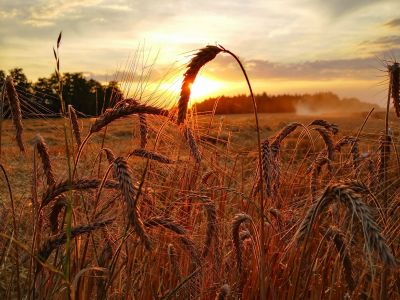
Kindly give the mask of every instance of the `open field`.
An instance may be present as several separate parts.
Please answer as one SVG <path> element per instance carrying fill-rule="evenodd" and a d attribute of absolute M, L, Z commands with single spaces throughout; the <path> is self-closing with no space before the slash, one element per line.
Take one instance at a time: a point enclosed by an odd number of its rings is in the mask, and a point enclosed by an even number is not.
<path fill-rule="evenodd" d="M 8 176 L 13 198 L 11 207 L 6 180 L 0 180 L 1 222 L 2 233 L 0 242 L 1 274 L 0 295 L 11 298 L 18 297 L 18 293 L 40 298 L 65 298 L 88 299 L 92 297 L 114 299 L 211 299 L 222 296 L 229 290 L 230 298 L 253 299 L 259 297 L 260 235 L 259 183 L 256 129 L 252 115 L 206 115 L 190 116 L 187 127 L 182 128 L 164 116 L 146 115 L 146 130 L 140 127 L 140 118 L 136 115 L 114 121 L 91 135 L 83 148 L 75 173 L 73 163 L 77 156 L 76 136 L 69 119 L 49 119 L 23 120 L 25 153 L 20 153 L 15 142 L 14 126 L 10 120 L 2 121 L 1 162 Z M 384 124 L 385 112 L 373 112 L 359 133 L 368 113 L 314 116 L 301 116 L 289 114 L 259 114 L 261 135 L 263 142 L 263 161 L 266 172 L 263 179 L 264 215 L 262 225 L 265 229 L 264 246 L 265 285 L 267 298 L 283 298 L 342 299 L 351 295 L 356 298 L 379 297 L 383 281 L 391 298 L 398 298 L 396 258 L 398 243 L 398 160 L 397 153 L 398 125 L 390 123 L 392 143 L 385 145 L 380 138 Z M 95 119 L 78 119 L 82 141 L 88 133 Z M 37 136 L 41 135 L 49 150 L 44 154 Z M 327 120 L 324 124 L 308 125 L 315 119 Z M 353 136 L 339 147 L 343 136 Z M 323 207 L 315 213 L 317 202 Z M 144 146 L 147 156 L 139 151 Z M 193 136 L 187 137 L 188 127 Z M 386 278 L 380 278 L 384 269 Z M 53 176 L 54 184 L 48 181 Z"/>
<path fill-rule="evenodd" d="M 15 147 L 14 126 L 11 120 L 3 120 L 3 133 L 1 145 L 1 155 L 2 161 L 7 161 L 9 165 L 10 179 L 14 183 L 16 191 L 29 185 L 32 178 L 28 170 L 32 168 L 31 164 L 36 135 L 40 134 L 45 140 L 53 161 L 60 173 L 60 177 L 67 177 L 65 157 L 65 140 L 63 132 L 64 121 L 60 119 L 31 119 L 24 121 L 24 138 L 28 146 L 26 154 L 17 153 Z M 218 138 L 219 151 L 225 147 L 229 139 L 229 150 L 232 154 L 247 153 L 254 156 L 256 152 L 256 145 L 257 141 L 255 131 L 254 116 L 250 114 L 236 115 L 214 115 L 210 128 L 211 117 L 208 113 L 197 117 L 197 130 L 203 146 L 208 149 Z M 280 131 L 283 127 L 292 122 L 299 122 L 306 125 L 317 119 L 321 118 L 339 126 L 340 130 L 340 136 L 355 135 L 363 123 L 368 113 L 362 113 L 313 115 L 305 116 L 293 114 L 260 114 L 260 123 L 262 138 L 268 138 Z M 112 148 L 117 156 L 124 156 L 136 147 L 139 147 L 138 141 L 134 142 L 140 135 L 138 118 L 132 117 L 127 119 L 114 122 L 107 130 L 104 142 L 102 135 L 94 136 L 88 148 L 97 154 L 99 148 Z M 373 112 L 360 135 L 361 141 L 365 140 L 363 151 L 375 151 L 373 143 L 369 143 L 370 139 L 377 138 L 381 133 L 384 126 L 384 112 Z M 288 152 L 294 147 L 300 132 L 288 136 L 286 145 Z M 88 132 L 93 119 L 88 118 L 79 120 L 82 132 Z M 160 125 L 156 119 L 150 117 L 152 121 L 152 129 L 150 133 L 154 138 Z M 394 122 L 393 126 L 394 136 L 398 135 L 398 127 Z M 310 143 L 305 136 L 303 143 L 309 147 Z M 183 153 L 188 154 L 185 145 L 181 145 Z M 84 155 L 84 162 L 90 156 L 92 151 L 88 150 L 89 155 Z M 166 152 L 171 151 L 166 144 Z M 174 147 L 172 140 L 170 147 Z M 117 144 L 117 149 L 113 149 Z"/>

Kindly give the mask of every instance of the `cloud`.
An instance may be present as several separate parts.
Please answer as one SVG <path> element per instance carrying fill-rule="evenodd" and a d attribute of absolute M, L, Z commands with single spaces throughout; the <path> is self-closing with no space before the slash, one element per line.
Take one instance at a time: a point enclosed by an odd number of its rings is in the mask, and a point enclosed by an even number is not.
<path fill-rule="evenodd" d="M 359 44 L 358 48 L 363 52 L 383 58 L 389 56 L 391 60 L 394 58 L 399 57 L 400 53 L 399 51 L 400 41 L 400 35 L 388 35 L 386 36 L 382 36 L 378 38 L 373 39 L 364 41 Z"/>
<path fill-rule="evenodd" d="M 382 67 L 381 61 L 373 55 L 365 58 L 332 59 L 298 62 L 293 63 L 275 62 L 261 59 L 244 61 L 245 66 L 251 79 L 256 80 L 294 80 L 303 81 L 314 80 L 318 81 L 341 80 L 368 80 L 375 79 L 375 75 L 380 72 L 378 69 Z M 207 75 L 218 78 L 222 78 L 225 80 L 238 81 L 242 79 L 242 76 L 234 61 L 228 56 L 218 58 L 207 66 L 203 72 Z"/>
<path fill-rule="evenodd" d="M 385 22 L 385 26 L 392 27 L 400 27 L 400 18 L 396 18 L 398 19 L 394 19 L 386 23 Z"/>
<path fill-rule="evenodd" d="M 366 7 L 377 2 L 374 0 L 328 0 L 330 1 L 322 0 L 315 0 L 316 5 L 334 17 L 338 17 L 349 14 Z"/>

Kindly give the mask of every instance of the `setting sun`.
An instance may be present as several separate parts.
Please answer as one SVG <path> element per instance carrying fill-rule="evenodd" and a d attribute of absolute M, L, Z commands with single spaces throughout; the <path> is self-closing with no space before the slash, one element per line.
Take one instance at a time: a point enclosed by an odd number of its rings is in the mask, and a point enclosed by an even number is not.
<path fill-rule="evenodd" d="M 206 98 L 215 96 L 218 94 L 223 94 L 226 87 L 226 84 L 222 82 L 206 76 L 198 75 L 195 80 L 191 87 L 191 91 L 190 100 L 189 106 L 195 102 L 201 101 Z M 173 92 L 179 94 L 181 90 L 181 80 L 176 80 L 173 84 L 166 82 L 160 85 L 161 90 L 168 90 Z"/>
<path fill-rule="evenodd" d="M 198 76 L 195 81 L 191 87 L 191 98 L 194 100 L 199 100 L 203 98 L 211 96 L 216 92 L 220 90 L 223 86 L 223 83 L 203 76 Z"/>

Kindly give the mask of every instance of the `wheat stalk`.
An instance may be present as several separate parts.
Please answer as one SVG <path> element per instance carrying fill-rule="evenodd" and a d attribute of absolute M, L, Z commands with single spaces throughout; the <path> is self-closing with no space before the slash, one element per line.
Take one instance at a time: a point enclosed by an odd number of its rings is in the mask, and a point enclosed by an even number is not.
<path fill-rule="evenodd" d="M 202 156 L 200 152 L 197 144 L 192 131 L 191 128 L 187 127 L 185 127 L 184 131 L 184 135 L 187 141 L 189 146 L 190 152 L 195 159 L 197 163 L 200 163 L 202 159 Z"/>
<path fill-rule="evenodd" d="M 322 119 L 317 119 L 310 123 L 309 126 L 320 126 L 331 132 L 335 135 L 339 132 L 338 126 L 335 124 L 334 124 Z"/>
<path fill-rule="evenodd" d="M 112 258 L 113 254 L 113 252 L 111 244 L 108 238 L 104 246 L 100 255 L 98 263 L 99 267 L 107 268 L 108 265 Z M 97 299 L 106 299 L 106 288 L 107 280 L 104 278 L 100 278 L 97 282 L 96 287 L 97 285 Z"/>
<path fill-rule="evenodd" d="M 295 122 L 291 123 L 290 123 L 283 128 L 282 128 L 280 132 L 275 135 L 271 140 L 270 146 L 272 153 L 273 157 L 275 158 L 278 156 L 280 149 L 281 144 L 284 139 L 295 130 L 296 130 L 297 127 L 302 126 L 302 124 Z"/>
<path fill-rule="evenodd" d="M 383 263 L 388 266 L 396 266 L 396 261 L 390 249 L 381 235 L 379 227 L 373 217 L 370 207 L 365 204 L 361 198 L 361 194 L 364 194 L 368 192 L 368 188 L 360 182 L 350 182 L 348 183 L 344 183 L 332 184 L 328 186 L 318 202 L 315 203 L 311 206 L 301 224 L 297 233 L 297 240 L 301 242 L 308 236 L 317 216 L 321 214 L 332 202 L 336 200 L 345 205 L 349 212 L 358 218 L 362 227 L 367 248 L 376 252 Z"/>
<path fill-rule="evenodd" d="M 394 62 L 393 64 L 388 66 L 388 69 L 390 77 L 390 84 L 391 96 L 395 109 L 397 117 L 400 117 L 400 87 L 399 89 L 400 81 L 400 66 L 398 62 Z"/>
<path fill-rule="evenodd" d="M 181 225 L 177 223 L 173 220 L 169 218 L 161 217 L 154 217 L 144 221 L 143 224 L 144 226 L 149 228 L 159 226 L 161 226 L 174 232 L 177 234 L 183 235 L 187 234 L 186 230 Z"/>
<path fill-rule="evenodd" d="M 334 145 L 330 132 L 324 128 L 315 128 L 315 129 L 320 135 L 323 139 L 324 142 L 326 146 L 327 158 L 331 161 L 333 161 L 334 151 Z"/>
<path fill-rule="evenodd" d="M 44 140 L 41 135 L 37 134 L 35 139 L 35 143 L 37 151 L 41 159 L 43 167 L 43 170 L 45 174 L 47 181 L 47 186 L 51 186 L 55 184 L 55 179 L 49 154 L 48 152 L 48 148 Z"/>
<path fill-rule="evenodd" d="M 256 185 L 253 191 L 253 196 L 259 191 L 262 184 L 263 179 L 265 183 L 265 190 L 267 196 L 271 197 L 273 193 L 273 186 L 276 192 L 276 188 L 279 184 L 278 182 L 279 178 L 279 174 L 280 170 L 276 159 L 274 159 L 268 139 L 267 139 L 261 144 L 262 165 L 262 169 L 258 163 L 256 170 L 257 170 L 256 179 Z"/>
<path fill-rule="evenodd" d="M 180 124 L 184 122 L 186 118 L 188 103 L 190 98 L 191 90 L 191 86 L 195 80 L 198 73 L 203 66 L 215 58 L 217 54 L 224 50 L 219 47 L 210 45 L 209 45 L 197 51 L 196 53 L 192 58 L 187 66 L 187 70 L 184 74 L 180 95 L 178 107 L 178 113 L 177 124 Z"/>
<path fill-rule="evenodd" d="M 195 244 L 190 238 L 185 235 L 181 235 L 178 239 L 182 245 L 189 253 L 195 266 L 200 266 L 202 263 L 201 257 Z"/>
<path fill-rule="evenodd" d="M 200 197 L 200 198 L 207 213 L 207 224 L 206 237 L 202 254 L 203 258 L 207 257 L 208 254 L 211 246 L 212 241 L 216 236 L 217 225 L 217 221 L 216 208 L 215 203 L 210 200 L 209 197 Z"/>
<path fill-rule="evenodd" d="M 69 116 L 72 127 L 72 129 L 78 148 L 79 148 L 82 142 L 81 139 L 80 129 L 79 127 L 77 115 L 75 110 L 72 105 L 68 105 Z"/>
<path fill-rule="evenodd" d="M 353 292 L 355 288 L 355 282 L 353 278 L 352 271 L 352 263 L 350 258 L 348 255 L 347 251 L 343 233 L 341 232 L 337 229 L 331 226 L 330 226 L 329 230 L 328 228 L 327 236 L 331 238 L 334 244 L 336 249 L 339 254 L 342 261 L 343 271 L 347 286 L 350 291 Z"/>
<path fill-rule="evenodd" d="M 178 261 L 178 255 L 173 244 L 168 244 L 167 252 L 168 254 L 169 261 L 171 265 L 173 272 L 178 280 L 178 281 L 182 279 L 182 276 Z"/>
<path fill-rule="evenodd" d="M 98 117 L 92 125 L 90 130 L 90 134 L 92 134 L 99 131 L 113 121 L 133 114 L 151 114 L 155 115 L 168 116 L 168 110 L 163 109 L 151 106 L 140 104 L 136 105 L 132 104 L 128 104 L 108 110 Z"/>
<path fill-rule="evenodd" d="M 388 166 L 390 158 L 391 146 L 391 142 L 392 140 L 390 135 L 386 135 L 385 133 L 382 133 L 379 138 L 379 152 L 380 154 L 378 162 L 378 170 L 379 180 L 380 184 L 383 184 L 385 176 L 386 176 L 386 170 L 388 170 Z"/>
<path fill-rule="evenodd" d="M 314 161 L 311 167 L 311 169 L 307 171 L 307 173 L 311 173 L 310 185 L 310 189 L 313 202 L 316 200 L 317 196 L 318 181 L 318 177 L 320 173 L 323 166 L 330 163 L 329 159 L 325 156 L 319 155 Z"/>
<path fill-rule="evenodd" d="M 235 249 L 237 263 L 238 271 L 239 274 L 242 274 L 243 270 L 242 265 L 242 260 L 241 245 L 239 232 L 240 226 L 243 223 L 247 221 L 251 221 L 252 220 L 250 216 L 244 213 L 239 213 L 234 216 L 231 227 L 233 244 Z"/>
<path fill-rule="evenodd" d="M 7 76 L 6 81 L 6 89 L 10 107 L 12 118 L 16 131 L 16 140 L 18 145 L 21 152 L 25 152 L 25 149 L 22 136 L 23 130 L 22 118 L 22 114 L 20 106 L 20 101 L 13 82 L 13 78 L 11 76 Z"/>
<path fill-rule="evenodd" d="M 139 114 L 139 124 L 140 138 L 140 142 L 141 148 L 145 148 L 147 144 L 148 140 L 148 126 L 146 114 Z"/>
<path fill-rule="evenodd" d="M 170 159 L 164 155 L 154 152 L 143 149 L 135 149 L 128 155 L 130 156 L 134 156 L 146 158 L 166 164 L 170 164 L 174 163 L 174 160 Z"/>
<path fill-rule="evenodd" d="M 53 233 L 56 233 L 58 230 L 58 218 L 63 208 L 67 206 L 67 204 L 63 196 L 61 199 L 59 198 L 52 207 L 49 216 L 49 220 L 50 228 Z"/>
<path fill-rule="evenodd" d="M 134 197 L 135 191 L 132 182 L 131 175 L 131 171 L 129 166 L 124 158 L 119 157 L 114 160 L 114 169 L 117 180 L 124 199 L 127 206 L 127 213 L 128 219 L 130 223 L 133 227 L 135 231 L 144 243 L 147 250 L 152 250 L 151 241 L 146 233 L 138 210 L 136 201 Z"/>
<path fill-rule="evenodd" d="M 358 145 L 359 140 L 358 138 L 351 136 L 345 136 L 336 143 L 334 148 L 335 150 L 340 152 L 342 147 L 347 144 L 351 146 L 351 150 L 353 163 L 353 168 L 356 172 L 357 171 L 360 163 L 359 144 Z"/>
<path fill-rule="evenodd" d="M 41 246 L 38 251 L 37 255 L 39 259 L 43 262 L 45 262 L 54 250 L 59 247 L 66 243 L 67 239 L 67 233 L 63 232 L 54 237 L 47 239 Z M 108 220 L 96 221 L 87 225 L 78 226 L 71 229 L 71 233 L 70 234 L 71 238 L 74 238 L 85 233 L 89 233 L 112 223 L 114 219 L 106 219 Z"/>
<path fill-rule="evenodd" d="M 94 189 L 98 188 L 101 183 L 101 180 L 95 179 L 80 179 L 72 182 L 68 180 L 63 181 L 59 183 L 48 187 L 48 189 L 43 193 L 42 198 L 41 208 L 47 205 L 54 199 L 64 193 L 71 190 L 81 190 Z M 116 189 L 120 186 L 117 181 L 107 180 L 104 185 L 105 188 Z"/>

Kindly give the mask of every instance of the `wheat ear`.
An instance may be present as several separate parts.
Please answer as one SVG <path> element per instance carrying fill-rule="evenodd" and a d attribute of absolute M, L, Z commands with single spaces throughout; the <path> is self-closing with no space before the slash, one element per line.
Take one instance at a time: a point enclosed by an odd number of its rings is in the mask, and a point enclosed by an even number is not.
<path fill-rule="evenodd" d="M 18 145 L 21 152 L 25 152 L 25 149 L 22 136 L 23 130 L 22 118 L 22 114 L 20 105 L 20 101 L 14 85 L 13 79 L 11 76 L 7 76 L 6 81 L 6 89 L 10 107 L 12 118 L 16 131 L 16 140 Z"/>
<path fill-rule="evenodd" d="M 184 76 L 181 88 L 180 96 L 178 106 L 178 113 L 177 124 L 180 124 L 184 122 L 186 118 L 188 103 L 190 98 L 191 90 L 191 86 L 195 80 L 198 73 L 203 66 L 215 58 L 217 54 L 224 50 L 219 47 L 210 45 L 209 45 L 197 51 L 196 53 L 192 58 L 187 66 L 187 69 Z"/>
<path fill-rule="evenodd" d="M 168 244 L 167 250 L 169 261 L 171 265 L 172 270 L 179 282 L 180 279 L 181 281 L 182 276 L 178 261 L 178 255 L 174 246 L 172 245 L 174 244 Z"/>
<path fill-rule="evenodd" d="M 81 136 L 80 129 L 76 112 L 72 105 L 68 105 L 69 116 L 72 128 L 72 131 L 74 135 L 78 148 L 80 147 L 81 143 Z"/>
<path fill-rule="evenodd" d="M 200 163 L 202 159 L 202 156 L 199 149 L 195 139 L 192 131 L 191 128 L 187 127 L 185 127 L 184 131 L 184 135 L 188 143 L 191 155 L 194 157 L 197 163 Z"/>
<path fill-rule="evenodd" d="M 398 62 L 396 62 L 389 66 L 388 67 L 390 78 L 390 83 L 391 95 L 392 99 L 395 109 L 397 117 L 400 117 L 400 86 L 399 88 L 400 82 L 400 66 Z"/>
<path fill-rule="evenodd" d="M 169 218 L 159 217 L 154 217 L 149 219 L 148 219 L 143 222 L 144 226 L 150 228 L 152 227 L 161 226 L 174 232 L 177 234 L 184 235 L 187 233 L 185 229 L 181 225 L 177 223 L 173 220 Z"/>
<path fill-rule="evenodd" d="M 98 188 L 101 183 L 101 180 L 95 179 L 80 179 L 72 182 L 68 180 L 63 181 L 59 183 L 48 187 L 42 196 L 42 201 L 41 206 L 42 208 L 50 203 L 54 199 L 64 193 L 71 190 L 82 190 L 93 189 Z M 104 185 L 105 188 L 113 189 L 117 189 L 119 186 L 118 182 L 111 180 L 107 180 Z"/>
<path fill-rule="evenodd" d="M 361 198 L 361 194 L 370 193 L 367 187 L 361 183 L 353 181 L 354 182 L 333 184 L 327 187 L 325 191 L 319 200 L 311 206 L 301 224 L 298 231 L 297 236 L 297 241 L 303 241 L 309 234 L 317 216 L 321 214 L 332 202 L 336 200 L 345 205 L 351 214 L 356 216 L 359 220 L 362 227 L 367 248 L 376 252 L 383 263 L 388 266 L 396 266 L 396 261 L 389 247 L 386 243 L 381 235 L 379 227 L 372 214 L 370 207 L 365 204 Z"/>
<path fill-rule="evenodd" d="M 139 114 L 139 124 L 140 138 L 140 142 L 141 148 L 145 148 L 147 144 L 148 140 L 148 126 L 146 114 Z"/>
<path fill-rule="evenodd" d="M 326 146 L 326 148 L 327 156 L 330 161 L 333 161 L 334 151 L 334 145 L 330 132 L 324 128 L 315 128 L 315 129 L 320 135 L 323 139 Z"/>
<path fill-rule="evenodd" d="M 302 126 L 302 124 L 295 122 L 291 123 L 287 125 L 278 133 L 271 139 L 270 147 L 274 158 L 276 158 L 279 153 L 281 144 L 284 139 L 295 130 L 296 130 L 297 127 Z"/>
<path fill-rule="evenodd" d="M 210 200 L 209 197 L 201 197 L 201 199 L 205 208 L 207 215 L 207 224 L 206 237 L 202 254 L 203 258 L 205 258 L 208 254 L 211 246 L 212 240 L 216 237 L 217 223 L 217 217 L 215 203 Z"/>
<path fill-rule="evenodd" d="M 231 228 L 232 232 L 232 236 L 233 244 L 235 249 L 237 264 L 239 274 L 242 274 L 243 270 L 242 265 L 242 261 L 241 244 L 239 232 L 240 226 L 243 223 L 247 221 L 251 221 L 251 217 L 248 215 L 244 213 L 240 213 L 236 215 L 235 215 L 234 219 L 233 219 Z"/>
<path fill-rule="evenodd" d="M 154 152 L 143 149 L 135 149 L 128 155 L 130 156 L 134 156 L 146 158 L 162 163 L 166 164 L 170 164 L 174 163 L 174 160 L 170 159 L 164 155 Z"/>
<path fill-rule="evenodd" d="M 43 170 L 45 174 L 48 186 L 51 186 L 55 184 L 55 179 L 49 154 L 48 152 L 48 148 L 43 138 L 38 134 L 35 139 L 35 143 L 37 151 L 40 157 L 42 162 Z"/>
<path fill-rule="evenodd" d="M 38 251 L 38 257 L 41 261 L 45 262 L 54 250 L 59 247 L 66 243 L 67 239 L 67 234 L 64 232 L 54 237 L 50 238 L 44 242 L 41 246 Z M 75 227 L 71 229 L 70 237 L 72 239 L 82 234 L 88 233 L 103 227 L 111 223 L 115 219 L 108 219 L 101 221 L 97 221 L 87 225 L 79 226 Z"/>
<path fill-rule="evenodd" d="M 67 205 L 65 200 L 64 197 L 60 197 L 62 198 L 58 198 L 53 206 L 52 205 L 51 211 L 49 215 L 49 222 L 52 233 L 56 233 L 58 230 L 59 225 L 58 224 L 58 219 L 59 215 L 64 207 L 68 206 Z"/>
<path fill-rule="evenodd" d="M 352 263 L 350 258 L 348 255 L 345 242 L 343 233 L 341 232 L 337 229 L 331 226 L 328 230 L 327 235 L 327 236 L 331 238 L 334 244 L 336 249 L 339 254 L 342 261 L 343 271 L 346 282 L 348 288 L 351 292 L 354 291 L 355 287 L 355 282 L 352 275 Z"/>
<path fill-rule="evenodd" d="M 321 119 L 317 119 L 310 123 L 309 126 L 320 126 L 331 132 L 335 135 L 339 132 L 339 129 L 337 125 L 329 122 L 325 120 Z"/>
<path fill-rule="evenodd" d="M 136 200 L 134 196 L 135 192 L 132 182 L 131 175 L 131 171 L 129 166 L 125 159 L 121 157 L 119 157 L 114 160 L 114 169 L 117 180 L 124 199 L 127 206 L 127 213 L 128 219 L 130 223 L 144 244 L 147 250 L 151 250 L 152 248 L 151 242 L 144 228 L 137 205 Z"/>
<path fill-rule="evenodd" d="M 90 132 L 92 134 L 99 131 L 113 121 L 121 118 L 135 114 L 151 114 L 155 115 L 168 116 L 168 110 L 163 109 L 151 106 L 138 104 L 139 105 L 129 104 L 108 110 L 103 114 L 95 120 L 91 127 Z"/>

